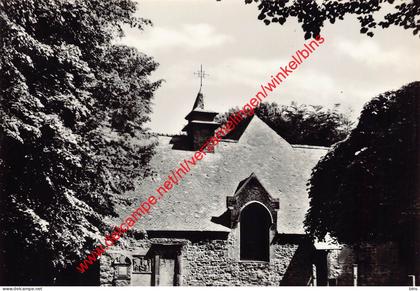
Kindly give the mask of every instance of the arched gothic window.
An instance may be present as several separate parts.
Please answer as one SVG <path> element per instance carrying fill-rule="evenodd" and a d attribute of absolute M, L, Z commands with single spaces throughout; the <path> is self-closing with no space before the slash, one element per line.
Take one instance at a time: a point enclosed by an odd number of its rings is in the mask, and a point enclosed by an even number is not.
<path fill-rule="evenodd" d="M 240 260 L 269 261 L 269 230 L 272 223 L 271 216 L 267 209 L 259 203 L 251 203 L 242 210 L 240 216 Z"/>

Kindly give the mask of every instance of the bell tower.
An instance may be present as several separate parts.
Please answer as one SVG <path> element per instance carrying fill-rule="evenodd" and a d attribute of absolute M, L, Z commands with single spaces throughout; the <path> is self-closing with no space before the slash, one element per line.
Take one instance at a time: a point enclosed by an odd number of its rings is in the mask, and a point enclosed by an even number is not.
<path fill-rule="evenodd" d="M 202 70 L 202 66 L 200 66 L 200 70 L 196 73 L 200 78 L 200 88 L 195 101 L 192 109 L 185 118 L 189 123 L 184 127 L 182 131 L 185 131 L 189 140 L 190 146 L 192 150 L 198 150 L 204 144 L 207 139 L 213 135 L 215 131 L 220 125 L 220 123 L 213 121 L 218 112 L 210 111 L 205 109 L 204 100 L 204 96 L 202 92 L 202 84 L 203 78 L 208 75 Z"/>

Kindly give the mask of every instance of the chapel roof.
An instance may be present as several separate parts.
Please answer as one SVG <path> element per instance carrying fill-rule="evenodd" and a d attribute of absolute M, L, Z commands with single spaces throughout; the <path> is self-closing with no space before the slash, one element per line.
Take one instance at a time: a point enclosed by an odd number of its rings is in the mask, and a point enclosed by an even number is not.
<path fill-rule="evenodd" d="M 171 231 L 230 231 L 230 229 L 212 221 L 212 217 L 218 217 L 227 210 L 226 197 L 234 195 L 239 183 L 254 173 L 260 182 L 273 198 L 278 198 L 280 205 L 278 212 L 277 229 L 279 233 L 292 234 L 304 234 L 303 222 L 309 203 L 306 187 L 312 169 L 328 149 L 324 147 L 291 145 L 255 115 L 240 137 L 236 142 L 228 141 L 222 141 L 216 147 L 215 153 L 206 155 L 176 186 L 167 192 L 165 197 L 158 202 L 150 213 L 139 220 L 135 227 L 140 230 Z M 138 182 L 135 191 L 127 194 L 136 201 L 132 206 L 119 209 L 120 216 L 117 223 L 130 214 L 139 203 L 146 200 L 149 195 L 156 195 L 155 189 L 163 184 L 171 170 L 178 168 L 181 161 L 191 158 L 194 152 L 186 150 L 175 150 L 170 143 L 171 137 L 159 136 L 159 144 L 156 149 L 156 153 L 151 161 L 151 167 L 156 174 L 155 178 L 150 177 Z"/>

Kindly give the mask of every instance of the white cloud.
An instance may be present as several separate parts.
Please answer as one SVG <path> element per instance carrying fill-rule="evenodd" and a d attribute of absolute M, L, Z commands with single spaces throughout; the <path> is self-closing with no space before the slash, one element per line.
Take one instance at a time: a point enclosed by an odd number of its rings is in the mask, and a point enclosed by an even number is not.
<path fill-rule="evenodd" d="M 213 75 L 218 77 L 213 81 L 228 84 L 234 83 L 237 85 L 242 85 L 254 87 L 261 82 L 270 81 L 270 74 L 276 73 L 281 65 L 285 65 L 287 64 L 285 60 L 277 59 L 262 59 L 247 57 L 236 57 L 227 59 L 213 69 Z"/>
<path fill-rule="evenodd" d="M 401 63 L 410 63 L 413 61 L 418 62 L 412 58 L 408 52 L 402 47 L 394 47 L 380 46 L 379 43 L 369 39 L 366 39 L 358 42 L 346 40 L 338 40 L 335 46 L 339 52 L 357 61 L 365 63 L 369 65 L 392 66 L 401 66 Z"/>
<path fill-rule="evenodd" d="M 198 24 L 185 24 L 178 28 L 160 27 L 150 28 L 145 32 L 140 32 L 137 30 L 128 30 L 125 37 L 121 42 L 125 44 L 137 47 L 143 51 L 155 53 L 158 50 L 172 50 L 175 48 L 191 50 L 195 50 L 218 47 L 233 41 L 232 37 L 222 33 L 217 32 L 214 27 L 206 23 L 200 23 Z"/>

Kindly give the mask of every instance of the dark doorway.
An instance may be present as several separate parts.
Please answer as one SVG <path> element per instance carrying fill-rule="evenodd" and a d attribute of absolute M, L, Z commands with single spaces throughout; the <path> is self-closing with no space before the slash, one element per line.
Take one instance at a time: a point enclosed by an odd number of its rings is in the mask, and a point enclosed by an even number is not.
<path fill-rule="evenodd" d="M 270 214 L 265 207 L 258 203 L 251 203 L 241 211 L 240 220 L 240 259 L 243 260 L 269 261 L 269 229 L 272 223 Z"/>
<path fill-rule="evenodd" d="M 152 281 L 154 286 L 179 286 L 181 282 L 181 268 L 180 264 L 181 258 L 181 245 L 173 244 L 154 244 L 151 251 L 154 255 L 154 268 Z"/>
<path fill-rule="evenodd" d="M 327 258 L 328 252 L 324 250 L 317 250 L 315 256 L 316 264 L 316 268 L 317 286 L 327 286 L 329 282 L 328 279 L 328 267 Z M 335 282 L 331 281 L 330 284 L 334 283 Z M 336 285 L 331 285 L 333 286 L 335 286 Z"/>

